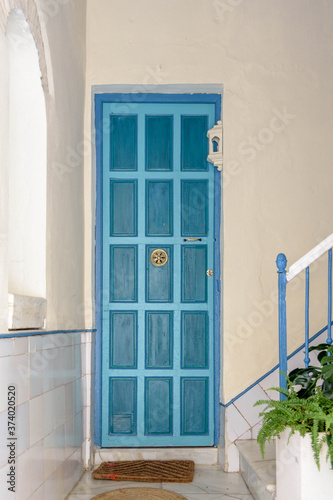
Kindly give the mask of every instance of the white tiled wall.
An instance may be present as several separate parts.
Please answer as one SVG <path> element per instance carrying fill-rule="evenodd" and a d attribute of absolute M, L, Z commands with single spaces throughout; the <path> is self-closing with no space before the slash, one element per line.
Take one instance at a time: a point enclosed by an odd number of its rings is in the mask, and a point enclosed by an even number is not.
<path fill-rule="evenodd" d="M 235 472 L 239 471 L 239 453 L 235 444 L 235 440 L 256 439 L 260 428 L 260 420 L 259 413 L 264 410 L 264 405 L 253 407 L 254 403 L 259 400 L 279 399 L 279 393 L 275 391 L 269 391 L 270 388 L 279 386 L 279 370 L 276 369 L 248 391 L 237 399 L 231 404 L 225 407 L 221 407 L 221 434 L 219 454 L 219 461 L 224 470 L 231 472 Z M 288 361 L 288 372 L 295 368 L 304 366 L 304 352 L 302 349 Z M 327 332 L 325 332 L 313 341 L 312 345 L 317 345 L 323 342 L 326 342 Z M 317 364 L 316 353 L 310 353 L 311 364 Z"/>
<path fill-rule="evenodd" d="M 77 332 L 4 339 L 0 339 L 0 488 L 2 500 L 63 500 L 75 485 L 89 463 L 90 455 L 90 421 L 91 401 L 90 397 L 91 371 L 92 334 L 88 332 L 81 333 Z M 7 406 L 7 385 L 15 385 L 17 397 L 16 418 L 17 442 L 16 493 L 8 492 L 7 477 L 8 470 L 7 425 L 8 421 Z"/>

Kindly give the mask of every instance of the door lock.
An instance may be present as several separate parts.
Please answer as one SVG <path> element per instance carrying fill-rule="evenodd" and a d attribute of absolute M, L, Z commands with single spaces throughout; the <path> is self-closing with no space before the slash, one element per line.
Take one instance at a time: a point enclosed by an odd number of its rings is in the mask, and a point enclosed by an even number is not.
<path fill-rule="evenodd" d="M 209 269 L 206 271 L 207 276 L 209 277 L 213 276 L 213 270 Z"/>

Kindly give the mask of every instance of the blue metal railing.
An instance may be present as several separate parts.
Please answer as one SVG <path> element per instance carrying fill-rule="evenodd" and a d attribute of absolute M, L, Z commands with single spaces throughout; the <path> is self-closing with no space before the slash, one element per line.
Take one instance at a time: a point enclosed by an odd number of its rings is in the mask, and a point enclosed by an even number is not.
<path fill-rule="evenodd" d="M 328 252 L 328 331 L 327 342 L 328 344 L 332 344 L 332 336 L 331 332 L 332 328 L 332 317 L 331 319 L 332 313 L 332 250 L 331 248 Z"/>
<path fill-rule="evenodd" d="M 276 262 L 278 270 L 279 310 L 279 349 L 280 387 L 285 389 L 287 385 L 285 374 L 287 374 L 287 328 L 286 305 L 286 297 L 287 285 L 296 275 L 305 270 L 305 356 L 304 361 L 305 367 L 308 367 L 310 362 L 309 353 L 309 315 L 310 303 L 309 299 L 310 279 L 310 273 L 309 268 L 310 264 L 326 253 L 328 254 L 328 301 L 327 324 L 327 343 L 332 345 L 332 258 L 333 234 L 319 245 L 297 262 L 287 272 L 287 260 L 285 255 L 281 252 L 277 257 Z"/>
<path fill-rule="evenodd" d="M 305 296 L 305 357 L 304 359 L 305 367 L 308 368 L 310 360 L 309 355 L 309 267 L 307 267 L 306 270 Z"/>
<path fill-rule="evenodd" d="M 286 388 L 286 380 L 285 375 L 287 372 L 287 332 L 286 309 L 286 286 L 287 288 L 286 270 L 287 260 L 284 254 L 280 253 L 277 257 L 276 262 L 278 269 L 278 277 L 279 299 L 279 350 L 280 372 L 280 388 Z"/>

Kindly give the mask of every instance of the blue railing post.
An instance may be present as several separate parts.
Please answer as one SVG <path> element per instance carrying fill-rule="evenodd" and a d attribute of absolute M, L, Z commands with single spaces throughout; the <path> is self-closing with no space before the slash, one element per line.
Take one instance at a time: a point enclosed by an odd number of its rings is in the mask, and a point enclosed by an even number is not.
<path fill-rule="evenodd" d="M 280 376 L 280 387 L 286 389 L 287 387 L 287 382 L 285 376 L 287 372 L 287 334 L 286 311 L 286 287 L 287 283 L 286 274 L 286 270 L 287 260 L 284 254 L 280 253 L 277 257 L 276 262 L 278 270 L 278 274 L 279 304 L 279 354 Z M 281 399 L 284 399 L 285 397 L 281 395 Z"/>
<path fill-rule="evenodd" d="M 306 274 L 305 295 L 305 357 L 304 359 L 305 367 L 308 368 L 310 360 L 309 355 L 309 267 L 307 267 L 306 270 Z"/>
<path fill-rule="evenodd" d="M 328 252 L 328 316 L 327 337 L 327 342 L 328 344 L 332 344 L 332 292 L 332 250 L 331 248 Z"/>

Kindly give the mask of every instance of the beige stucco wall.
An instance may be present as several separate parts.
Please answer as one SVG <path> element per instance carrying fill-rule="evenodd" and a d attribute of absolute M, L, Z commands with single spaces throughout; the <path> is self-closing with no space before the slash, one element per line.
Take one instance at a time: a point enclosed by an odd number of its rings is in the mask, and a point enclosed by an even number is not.
<path fill-rule="evenodd" d="M 8 189 L 8 170 L 5 165 L 8 164 L 8 152 L 7 148 L 8 140 L 8 128 L 6 125 L 8 118 L 8 73 L 6 72 L 0 79 L 0 115 L 2 118 L 0 121 L 0 178 L 1 182 L 0 187 L 1 192 L 0 201 L 0 292 L 0 331 L 6 331 L 8 318 L 8 228 L 8 199 L 7 195 Z M 0 58 L 2 65 L 7 67 L 8 62 L 6 41 L 4 32 L 0 29 Z"/>
<path fill-rule="evenodd" d="M 223 364 L 223 400 L 228 401 L 257 379 L 277 362 L 277 313 L 275 294 L 277 280 L 275 262 L 277 252 L 284 251 L 290 264 L 332 232 L 332 199 L 333 171 L 330 165 L 333 151 L 331 136 L 333 108 L 332 81 L 333 3 L 329 0 L 192 0 L 87 0 L 87 78 L 85 130 L 89 137 L 91 120 L 91 86 L 103 84 L 134 84 L 144 92 L 146 85 L 175 84 L 223 84 L 224 161 L 223 188 Z M 85 244 L 86 260 L 85 300 L 89 307 L 93 293 L 91 285 L 93 217 L 91 210 L 95 203 L 94 168 L 86 155 L 85 202 L 87 233 Z M 299 329 L 302 321 L 296 298 L 297 311 L 290 319 L 291 330 L 294 334 L 290 348 L 300 345 Z M 322 325 L 323 315 L 312 319 L 312 333 Z M 94 320 L 88 306 L 87 323 Z"/>
<path fill-rule="evenodd" d="M 80 149 L 83 138 L 83 127 L 85 92 L 85 56 L 86 4 L 85 0 L 55 0 L 49 1 L 35 0 L 9 0 L 2 3 L 0 11 L 0 39 L 1 73 L 0 82 L 1 102 L 0 135 L 1 153 L 0 181 L 1 189 L 0 242 L 0 333 L 5 332 L 7 327 L 8 293 L 7 268 L 8 170 L 6 146 L 7 142 L 7 119 L 8 89 L 5 33 L 7 16 L 11 8 L 20 8 L 28 20 L 39 52 L 46 106 L 47 124 L 47 245 L 46 295 L 48 306 L 46 329 L 51 330 L 84 328 L 83 265 L 84 251 L 83 186 L 83 155 Z"/>

